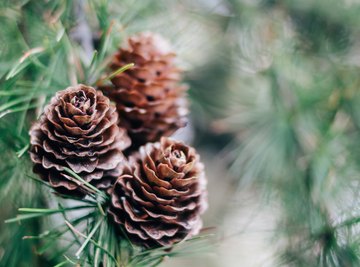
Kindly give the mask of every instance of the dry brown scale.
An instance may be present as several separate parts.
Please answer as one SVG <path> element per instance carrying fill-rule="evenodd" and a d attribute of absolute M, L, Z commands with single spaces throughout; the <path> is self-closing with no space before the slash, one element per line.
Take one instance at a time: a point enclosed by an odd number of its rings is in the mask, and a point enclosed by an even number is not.
<path fill-rule="evenodd" d="M 78 85 L 59 92 L 51 99 L 50 104 L 46 107 L 39 121 L 34 124 L 30 130 L 31 144 L 30 156 L 34 164 L 34 171 L 40 175 L 42 179 L 46 181 L 57 191 L 64 194 L 78 195 L 82 196 L 86 193 L 78 181 L 64 172 L 64 167 L 68 167 L 88 182 L 101 189 L 109 189 L 116 178 L 121 174 L 125 160 L 122 151 L 130 146 L 130 140 L 124 129 L 117 127 L 118 115 L 115 108 L 101 91 L 97 91 L 91 87 L 83 85 Z"/>
<path fill-rule="evenodd" d="M 130 165 L 124 169 L 124 173 L 120 176 L 114 185 L 109 212 L 116 223 L 123 226 L 132 242 L 148 247 L 170 246 L 198 233 L 202 226 L 201 215 L 207 207 L 206 192 L 206 182 L 203 165 L 199 160 L 199 156 L 194 149 L 176 141 L 163 137 L 160 142 L 148 144 L 140 148 L 139 152 L 130 158 Z"/>
<path fill-rule="evenodd" d="M 116 103 L 117 109 L 120 115 L 120 126 L 126 128 L 132 141 L 132 149 L 135 150 L 142 145 L 148 142 L 154 142 L 159 141 L 162 136 L 169 136 L 181 127 L 186 126 L 187 104 L 185 97 L 186 87 L 179 84 L 181 77 L 181 72 L 174 64 L 175 55 L 169 48 L 169 44 L 161 37 L 152 33 L 141 33 L 128 39 L 128 46 L 120 48 L 114 56 L 110 65 L 110 68 L 113 72 L 130 63 L 135 63 L 135 67 L 118 75 L 111 80 L 113 86 L 104 86 L 100 88 Z"/>

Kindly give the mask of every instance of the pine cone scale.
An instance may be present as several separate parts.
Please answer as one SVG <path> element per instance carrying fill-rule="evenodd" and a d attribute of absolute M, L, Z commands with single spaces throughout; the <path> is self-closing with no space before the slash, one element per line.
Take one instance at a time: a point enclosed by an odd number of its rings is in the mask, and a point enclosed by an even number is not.
<path fill-rule="evenodd" d="M 166 164 L 162 163 L 160 163 L 157 168 L 157 170 L 161 176 L 166 178 L 170 180 L 175 179 L 181 179 L 186 175 L 182 172 L 177 172 L 171 168 Z"/>
<path fill-rule="evenodd" d="M 48 177 L 49 184 L 54 188 L 65 188 L 68 190 L 76 190 L 78 186 L 78 182 L 73 179 L 72 180 L 69 176 L 65 176 L 59 177 L 58 174 L 52 171 L 50 171 Z M 66 179 L 63 178 L 66 177 Z"/>
<path fill-rule="evenodd" d="M 143 187 L 141 187 L 141 190 L 144 197 L 148 199 L 147 200 L 151 201 L 158 202 L 165 205 L 169 205 L 174 203 L 174 200 L 171 200 L 165 199 L 155 195 L 155 194 L 148 191 Z"/>
<path fill-rule="evenodd" d="M 148 181 L 148 183 L 162 187 L 166 189 L 171 189 L 172 186 L 171 183 L 170 183 L 165 180 L 158 178 L 154 170 L 150 169 L 145 163 L 143 167 L 143 168 Z"/>
<path fill-rule="evenodd" d="M 89 159 L 86 161 L 82 161 L 77 159 L 73 159 L 74 163 L 70 160 L 65 160 L 65 161 L 70 168 L 76 173 L 79 174 L 83 172 L 91 173 L 97 168 L 98 164 L 98 159 L 93 160 Z"/>

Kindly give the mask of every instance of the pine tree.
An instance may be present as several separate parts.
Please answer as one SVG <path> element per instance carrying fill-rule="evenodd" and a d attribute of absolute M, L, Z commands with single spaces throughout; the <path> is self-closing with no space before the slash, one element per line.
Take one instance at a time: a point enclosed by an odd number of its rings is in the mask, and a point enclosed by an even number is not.
<path fill-rule="evenodd" d="M 273 239 L 269 244 L 276 249 L 276 266 L 360 266 L 358 191 L 360 167 L 360 156 L 358 142 L 360 135 L 360 86 L 358 57 L 360 6 L 356 1 L 346 0 L 270 0 L 178 1 L 84 0 L 72 1 L 2 0 L 0 5 L 0 149 L 2 154 L 0 164 L 0 266 L 158 266 L 168 257 L 191 255 L 209 247 L 205 233 L 174 246 L 145 248 L 133 243 L 134 235 L 128 236 L 126 227 L 114 228 L 112 220 L 106 215 L 110 200 L 108 193 L 69 168 L 63 168 L 64 174 L 82 187 L 88 196 L 84 198 L 55 193 L 46 179 L 41 179 L 32 172 L 33 165 L 29 153 L 31 146 L 28 132 L 57 92 L 80 83 L 95 87 L 100 84 L 110 85 L 113 78 L 132 67 L 132 64 L 109 70 L 109 65 L 119 47 L 132 34 L 147 31 L 160 32 L 173 43 L 189 86 L 191 123 L 195 132 L 195 147 L 211 149 L 212 157 L 229 165 L 229 172 L 238 179 L 221 181 L 226 185 L 230 184 L 234 195 L 253 186 L 261 189 L 264 206 L 269 199 L 280 207 Z M 125 180 L 136 172 L 130 168 Z M 232 213 L 232 206 L 226 203 L 227 213 Z M 210 243 L 220 244 L 223 240 L 218 238 Z M 133 184 L 127 190 L 127 198 L 131 193 Z M 118 218 L 119 225 L 125 224 Z"/>

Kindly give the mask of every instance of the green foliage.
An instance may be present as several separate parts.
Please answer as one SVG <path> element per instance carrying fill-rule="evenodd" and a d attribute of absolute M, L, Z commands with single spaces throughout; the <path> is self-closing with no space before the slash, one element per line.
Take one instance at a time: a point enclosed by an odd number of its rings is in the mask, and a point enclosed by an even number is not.
<path fill-rule="evenodd" d="M 249 6 L 242 4 L 242 13 L 249 9 L 253 13 L 251 18 L 246 17 L 246 22 L 238 25 L 238 42 L 232 42 L 234 62 L 230 69 L 232 73 L 224 119 L 217 122 L 214 126 L 219 130 L 236 134 L 232 147 L 237 146 L 233 153 L 232 171 L 241 177 L 239 187 L 255 183 L 262 187 L 265 193 L 277 199 L 282 207 L 282 217 L 278 219 L 277 234 L 280 238 L 279 264 L 286 266 L 360 266 L 359 242 L 357 237 L 359 217 L 358 209 L 359 161 L 358 144 L 359 136 L 359 112 L 353 109 L 359 106 L 359 66 L 349 59 L 356 54 L 357 28 L 360 22 L 354 11 L 359 11 L 359 5 L 355 4 L 351 7 L 346 7 L 344 1 L 336 1 L 337 10 L 327 1 L 267 1 L 267 5 Z M 238 18 L 234 17 L 232 23 L 238 23 Z"/>

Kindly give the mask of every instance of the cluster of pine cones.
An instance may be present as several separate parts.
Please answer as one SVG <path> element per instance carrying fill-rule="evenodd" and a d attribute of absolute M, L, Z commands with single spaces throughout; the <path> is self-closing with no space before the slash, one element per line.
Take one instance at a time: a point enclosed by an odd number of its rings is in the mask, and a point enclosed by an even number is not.
<path fill-rule="evenodd" d="M 133 68 L 112 78 L 111 85 L 95 88 L 80 84 L 58 92 L 46 107 L 40 118 L 30 129 L 31 144 L 30 155 L 34 165 L 34 171 L 55 190 L 60 194 L 84 197 L 89 193 L 82 183 L 65 172 L 65 168 L 69 168 L 87 182 L 109 194 L 111 201 L 107 212 L 116 224 L 121 225 L 133 242 L 145 247 L 169 246 L 198 233 L 202 225 L 200 216 L 206 208 L 206 181 L 202 164 L 196 151 L 183 143 L 167 138 L 186 123 L 187 108 L 186 103 L 186 87 L 180 85 L 181 72 L 175 65 L 175 56 L 166 40 L 154 33 L 141 33 L 128 39 L 127 46 L 119 49 L 109 66 L 109 71 L 115 71 L 130 63 L 136 64 Z"/>

